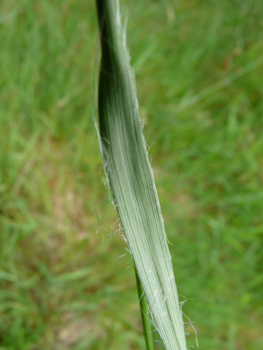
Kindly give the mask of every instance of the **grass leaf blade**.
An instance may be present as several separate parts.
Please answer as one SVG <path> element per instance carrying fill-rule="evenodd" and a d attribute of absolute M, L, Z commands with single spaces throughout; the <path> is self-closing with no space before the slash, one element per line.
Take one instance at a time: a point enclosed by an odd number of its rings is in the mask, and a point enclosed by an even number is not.
<path fill-rule="evenodd" d="M 186 344 L 181 310 L 179 304 L 169 249 L 153 175 L 147 153 L 145 141 L 143 136 L 138 106 L 134 77 L 130 66 L 120 19 L 117 0 L 97 0 L 97 6 L 100 29 L 101 47 L 102 51 L 99 84 L 99 95 L 98 104 L 101 145 L 106 171 L 119 215 L 136 267 L 154 323 L 165 345 L 167 350 L 186 350 Z"/>

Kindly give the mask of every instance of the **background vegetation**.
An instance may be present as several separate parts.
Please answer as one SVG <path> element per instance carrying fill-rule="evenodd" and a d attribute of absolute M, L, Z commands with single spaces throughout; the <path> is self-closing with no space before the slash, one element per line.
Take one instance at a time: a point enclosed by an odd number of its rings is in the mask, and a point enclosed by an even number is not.
<path fill-rule="evenodd" d="M 131 256 L 125 254 L 125 243 L 119 238 L 117 215 L 110 203 L 102 181 L 103 167 L 93 120 L 96 90 L 96 67 L 99 59 L 97 22 L 94 2 L 74 0 L 17 1 L 2 0 L 0 6 L 0 29 L 1 45 L 0 68 L 0 283 L 0 350 L 24 350 L 145 349 L 133 270 Z M 201 349 L 260 350 L 263 344 L 261 321 L 263 314 L 262 290 L 263 284 L 262 221 L 263 179 L 262 94 L 263 59 L 262 20 L 263 3 L 256 0 L 186 1 L 139 1 L 123 0 L 120 7 L 128 13 L 127 37 L 137 81 L 141 111 L 163 212 L 181 301 L 187 300 L 182 310 L 194 321 Z M 187 326 L 188 344 L 195 346 L 194 332 Z"/>

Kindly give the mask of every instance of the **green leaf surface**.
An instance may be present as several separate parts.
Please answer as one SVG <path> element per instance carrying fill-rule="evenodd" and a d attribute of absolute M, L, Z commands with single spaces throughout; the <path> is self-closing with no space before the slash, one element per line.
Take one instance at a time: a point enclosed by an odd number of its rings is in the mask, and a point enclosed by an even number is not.
<path fill-rule="evenodd" d="M 99 114 L 99 125 L 101 146 L 106 172 L 130 251 L 133 257 L 154 324 L 168 350 L 186 350 L 186 345 L 183 320 L 178 298 L 169 249 L 154 179 L 147 152 L 146 145 L 143 135 L 136 93 L 135 80 L 129 62 L 125 41 L 125 36 L 121 26 L 118 4 L 116 0 L 97 0 L 97 6 L 100 29 L 101 47 L 102 51 L 99 84 L 98 110 Z"/>

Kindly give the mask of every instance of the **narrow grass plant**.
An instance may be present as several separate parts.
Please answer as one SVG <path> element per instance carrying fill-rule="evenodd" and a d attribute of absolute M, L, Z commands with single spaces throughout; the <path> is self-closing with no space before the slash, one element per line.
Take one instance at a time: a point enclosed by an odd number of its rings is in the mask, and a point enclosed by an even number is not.
<path fill-rule="evenodd" d="M 174 276 L 165 230 L 153 175 L 148 156 L 140 119 L 134 77 L 129 62 L 129 58 L 125 42 L 125 34 L 121 25 L 118 0 L 97 0 L 97 7 L 100 30 L 101 46 L 101 60 L 98 104 L 100 139 L 105 168 L 114 199 L 114 204 L 117 208 L 128 246 L 133 257 L 136 268 L 153 321 L 167 349 L 186 350 L 184 327 Z M 147 341 L 149 333 L 149 324 L 143 313 L 143 321 Z M 152 349 L 150 339 L 147 343 L 148 349 Z"/>

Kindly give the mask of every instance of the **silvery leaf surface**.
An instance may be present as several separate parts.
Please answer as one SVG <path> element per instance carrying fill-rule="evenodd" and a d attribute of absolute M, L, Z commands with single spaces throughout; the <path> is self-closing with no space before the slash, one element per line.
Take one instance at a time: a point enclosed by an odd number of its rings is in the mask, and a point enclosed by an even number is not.
<path fill-rule="evenodd" d="M 97 0 L 97 8 L 100 28 L 101 48 L 101 59 L 98 104 L 100 140 L 106 173 L 127 241 L 129 248 L 134 260 L 154 324 L 168 350 L 186 350 L 186 344 L 182 314 L 179 302 L 163 219 L 152 171 L 143 134 L 136 93 L 135 80 L 130 65 L 125 42 L 125 38 L 120 19 L 118 0 Z"/>

